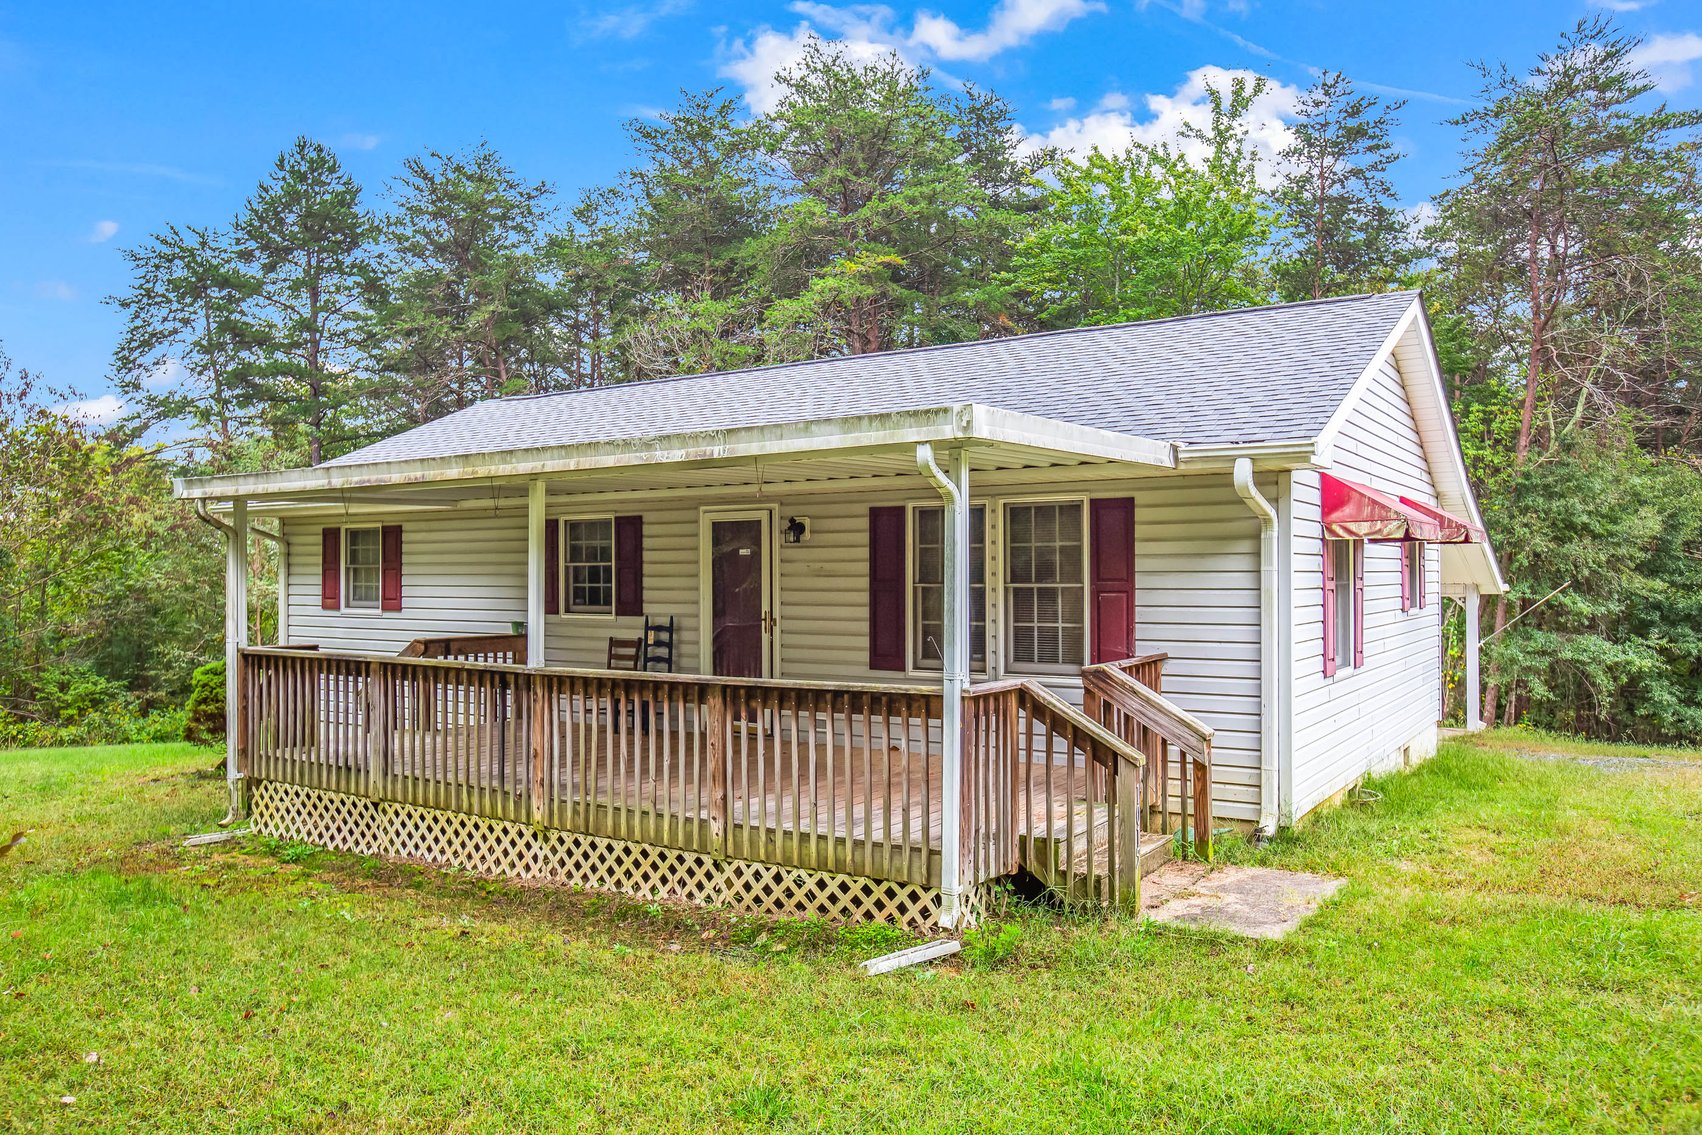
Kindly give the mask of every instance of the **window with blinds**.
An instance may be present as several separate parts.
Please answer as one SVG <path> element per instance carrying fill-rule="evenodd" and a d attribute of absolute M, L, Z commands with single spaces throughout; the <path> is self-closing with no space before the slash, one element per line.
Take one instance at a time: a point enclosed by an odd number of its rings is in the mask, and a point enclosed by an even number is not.
<path fill-rule="evenodd" d="M 1080 501 L 1008 504 L 1005 519 L 1005 615 L 1007 623 L 1009 664 L 1015 670 L 1073 672 L 1086 663 L 1084 521 Z"/>
<path fill-rule="evenodd" d="M 944 531 L 944 509 L 940 507 L 917 507 L 913 513 L 911 656 L 916 669 L 939 670 L 943 667 Z M 972 506 L 970 513 L 970 640 L 971 670 L 986 670 L 987 610 L 986 566 L 986 516 L 984 506 Z"/>

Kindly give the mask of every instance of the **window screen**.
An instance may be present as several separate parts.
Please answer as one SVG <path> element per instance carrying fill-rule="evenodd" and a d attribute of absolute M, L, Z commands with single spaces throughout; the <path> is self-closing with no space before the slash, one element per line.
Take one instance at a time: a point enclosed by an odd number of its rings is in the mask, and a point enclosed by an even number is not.
<path fill-rule="evenodd" d="M 345 569 L 343 606 L 353 608 L 379 608 L 381 598 L 381 528 L 349 528 L 345 534 Z"/>
<path fill-rule="evenodd" d="M 614 546 L 612 517 L 583 520 L 566 520 L 565 555 L 567 610 L 572 613 L 613 613 Z"/>
<path fill-rule="evenodd" d="M 1338 672 L 1353 668 L 1355 654 L 1355 560 L 1361 546 L 1358 540 L 1330 540 L 1328 545 L 1333 558 L 1334 596 L 1333 624 Z"/>
<path fill-rule="evenodd" d="M 1086 663 L 1084 560 L 1082 505 L 1078 502 L 1011 504 L 1006 514 L 1006 603 L 1010 662 L 1014 667 L 1071 671 Z"/>
<path fill-rule="evenodd" d="M 938 670 L 943 667 L 944 529 L 944 508 L 916 508 L 913 519 L 912 658 L 916 668 Z M 972 669 L 986 670 L 986 584 L 985 507 L 973 506 L 970 512 L 970 652 Z"/>

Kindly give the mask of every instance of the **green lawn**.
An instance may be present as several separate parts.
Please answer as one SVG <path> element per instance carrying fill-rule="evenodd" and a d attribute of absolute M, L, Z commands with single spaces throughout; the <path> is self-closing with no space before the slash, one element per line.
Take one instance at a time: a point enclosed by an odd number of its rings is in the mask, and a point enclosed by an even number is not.
<path fill-rule="evenodd" d="M 1419 770 L 1374 783 L 1381 800 L 1328 814 L 1262 852 L 1230 846 L 1227 856 L 1347 875 L 1344 893 L 1285 943 L 1254 943 L 1109 921 L 1060 922 L 1031 912 L 983 936 L 958 964 L 864 980 L 853 963 L 894 945 L 891 932 L 781 925 L 484 881 L 261 842 L 185 851 L 179 837 L 210 828 L 223 811 L 223 783 L 202 773 L 211 755 L 181 745 L 0 753 L 0 829 L 36 829 L 0 866 L 0 1128 L 22 1131 L 1133 1131 L 1702 1131 L 1702 764 L 1617 771 L 1518 757 L 1546 739 L 1501 735 L 1484 746 L 1453 744 Z"/>

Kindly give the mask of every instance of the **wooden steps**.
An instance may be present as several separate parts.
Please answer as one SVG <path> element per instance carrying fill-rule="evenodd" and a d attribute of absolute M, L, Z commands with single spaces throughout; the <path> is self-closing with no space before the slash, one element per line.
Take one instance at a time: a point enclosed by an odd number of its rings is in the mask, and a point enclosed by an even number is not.
<path fill-rule="evenodd" d="M 1069 901 L 1109 901 L 1109 849 L 1108 812 L 1105 803 L 1090 805 L 1078 800 L 1072 817 L 1058 817 L 1034 839 L 1032 856 L 1024 854 L 1024 866 L 1046 886 Z M 1171 835 L 1142 832 L 1140 839 L 1140 872 L 1143 877 L 1172 860 L 1174 841 Z M 1089 881 L 1090 867 L 1094 885 L 1090 894 Z M 1025 840 L 1020 851 L 1028 852 Z M 1091 824 L 1087 811 L 1092 808 Z"/>

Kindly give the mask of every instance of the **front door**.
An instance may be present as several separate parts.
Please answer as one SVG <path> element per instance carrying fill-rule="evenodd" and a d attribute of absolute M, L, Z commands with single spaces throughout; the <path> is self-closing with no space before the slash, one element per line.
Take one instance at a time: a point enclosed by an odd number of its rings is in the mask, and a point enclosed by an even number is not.
<path fill-rule="evenodd" d="M 714 675 L 736 677 L 765 677 L 769 656 L 769 596 L 770 592 L 767 520 L 766 514 L 747 514 L 734 517 L 711 517 L 707 523 L 709 545 L 711 670 Z"/>

